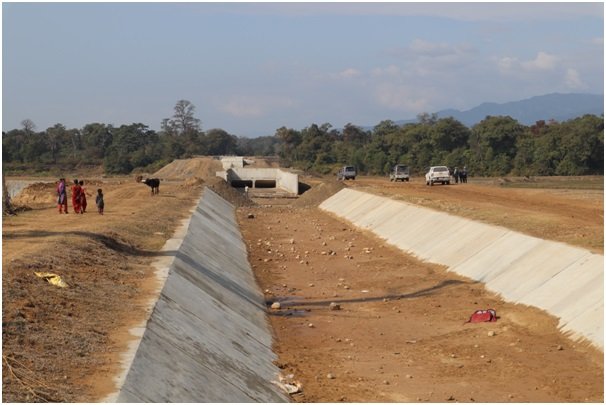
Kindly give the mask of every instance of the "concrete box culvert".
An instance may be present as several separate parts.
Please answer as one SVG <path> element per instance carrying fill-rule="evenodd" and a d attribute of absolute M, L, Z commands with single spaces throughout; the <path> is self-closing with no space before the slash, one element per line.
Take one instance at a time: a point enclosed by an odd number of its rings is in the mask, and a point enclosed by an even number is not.
<path fill-rule="evenodd" d="M 508 301 L 536 306 L 559 318 L 559 328 L 575 340 L 586 340 L 603 350 L 604 333 L 603 316 L 604 286 L 604 256 L 558 242 L 543 240 L 512 231 L 406 203 L 345 188 L 320 204 L 321 209 L 347 220 L 359 227 L 370 230 L 391 244 L 423 260 L 447 266 L 448 270 L 485 283 L 487 289 L 499 294 Z"/>
<path fill-rule="evenodd" d="M 263 296 L 256 284 L 247 257 L 247 253 L 235 217 L 235 207 L 207 188 L 191 218 L 188 230 L 169 270 L 168 276 L 148 322 L 138 348 L 117 398 L 117 402 L 288 402 L 288 397 L 274 382 L 278 380 L 279 370 L 273 363 L 278 357 L 272 352 L 272 336 L 267 319 Z"/>

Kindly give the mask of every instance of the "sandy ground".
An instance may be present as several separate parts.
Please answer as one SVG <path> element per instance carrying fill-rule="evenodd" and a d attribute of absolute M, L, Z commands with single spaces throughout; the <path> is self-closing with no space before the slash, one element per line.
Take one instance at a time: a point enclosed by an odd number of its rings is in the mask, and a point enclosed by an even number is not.
<path fill-rule="evenodd" d="M 374 237 L 320 211 L 315 205 L 343 186 L 334 180 L 301 179 L 312 187 L 298 201 L 261 199 L 253 207 L 235 191 L 216 186 L 224 196 L 240 204 L 237 213 L 256 277 L 265 295 L 283 375 L 301 383 L 304 391 L 291 397 L 296 402 L 449 402 L 603 402 L 603 354 L 581 343 L 571 341 L 557 331 L 557 320 L 536 309 L 507 304 L 485 291 L 481 285 L 447 272 L 442 267 L 418 261 Z M 177 180 L 182 169 L 201 179 L 214 170 L 216 161 L 196 164 L 163 168 L 166 178 L 176 178 L 161 185 L 159 196 L 151 197 L 148 188 L 128 178 L 90 180 L 89 193 L 101 186 L 106 196 L 106 215 L 100 216 L 94 210 L 94 196 L 90 196 L 88 214 L 59 215 L 54 206 L 53 183 L 32 185 L 22 201 L 34 209 L 3 219 L 3 401 L 8 402 L 96 402 L 114 390 L 113 377 L 119 373 L 118 358 L 132 339 L 127 331 L 145 317 L 144 305 L 157 288 L 151 264 L 166 239 L 188 214 L 206 182 Z M 472 185 L 429 188 L 415 182 L 392 184 L 383 179 L 361 178 L 346 185 L 486 221 L 511 221 L 504 225 L 523 231 L 526 221 L 534 221 L 533 233 L 603 252 L 603 191 L 506 190 L 494 185 Z M 493 307 L 501 318 L 496 323 L 465 324 L 473 310 Z M 61 289 L 33 275 L 35 270 L 60 274 L 70 287 Z M 269 310 L 272 302 L 281 302 L 281 310 Z M 341 309 L 330 309 L 331 302 L 339 305 Z"/>

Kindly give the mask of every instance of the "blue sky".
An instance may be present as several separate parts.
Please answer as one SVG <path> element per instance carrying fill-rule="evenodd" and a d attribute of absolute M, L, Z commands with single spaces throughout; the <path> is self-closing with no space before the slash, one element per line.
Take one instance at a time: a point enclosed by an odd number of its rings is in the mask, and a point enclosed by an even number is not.
<path fill-rule="evenodd" d="M 381 121 L 414 118 L 417 114 L 451 108 L 467 110 L 483 102 L 507 102 L 555 92 L 604 94 L 604 3 L 175 3 L 4 3 L 2 7 L 2 130 L 21 128 L 21 120 L 31 119 L 40 131 L 59 123 L 75 129 L 94 122 L 118 125 L 140 122 L 157 131 L 163 118 L 171 118 L 176 101 L 184 99 L 194 104 L 203 129 L 221 128 L 234 135 L 252 137 L 274 134 L 279 126 L 301 129 L 315 123 L 329 123 L 338 128 L 348 123 L 374 126 Z"/>

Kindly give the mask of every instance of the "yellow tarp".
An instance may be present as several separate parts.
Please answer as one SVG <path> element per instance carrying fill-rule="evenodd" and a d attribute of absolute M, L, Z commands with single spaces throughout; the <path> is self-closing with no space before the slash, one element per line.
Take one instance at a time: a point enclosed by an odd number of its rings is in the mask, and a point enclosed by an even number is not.
<path fill-rule="evenodd" d="M 43 278 L 47 281 L 52 284 L 63 288 L 68 287 L 68 286 L 59 275 L 53 273 L 43 272 L 34 272 L 37 277 Z"/>

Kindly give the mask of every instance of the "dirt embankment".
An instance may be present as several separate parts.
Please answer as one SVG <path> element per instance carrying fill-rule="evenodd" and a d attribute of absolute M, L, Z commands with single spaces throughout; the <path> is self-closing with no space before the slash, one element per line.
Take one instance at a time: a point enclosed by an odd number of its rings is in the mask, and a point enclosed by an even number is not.
<path fill-rule="evenodd" d="M 358 177 L 356 181 L 346 183 L 349 187 L 430 208 L 495 225 L 502 226 L 528 235 L 562 242 L 588 249 L 596 253 L 604 254 L 604 223 L 603 210 L 604 204 L 603 185 L 601 189 L 592 188 L 599 186 L 595 181 L 589 182 L 592 189 L 580 188 L 589 183 L 584 178 L 563 180 L 558 182 L 550 178 L 543 180 L 547 188 L 541 188 L 541 184 L 537 179 L 535 188 L 512 188 L 486 182 L 476 183 L 477 179 L 469 179 L 470 183 L 446 186 L 426 186 L 422 179 L 412 179 L 410 183 L 390 183 L 387 179 L 372 177 Z"/>
<path fill-rule="evenodd" d="M 30 205 L 31 210 L 3 219 L 2 313 L 3 317 L 3 400 L 10 402 L 85 402 L 98 400 L 115 389 L 113 379 L 119 370 L 119 354 L 126 350 L 130 338 L 128 328 L 144 319 L 146 303 L 157 288 L 151 264 L 160 248 L 199 198 L 202 185 L 181 183 L 163 184 L 159 195 L 151 197 L 147 186 L 125 179 L 89 181 L 88 189 L 103 188 L 105 196 L 105 215 L 96 213 L 94 197 L 90 197 L 87 214 L 74 214 L 69 200 L 69 214 L 59 214 L 56 208 L 53 182 L 35 184 L 23 191 L 19 201 Z M 60 288 L 36 276 L 35 272 L 47 272 L 59 275 L 67 284 L 68 288 Z"/>

